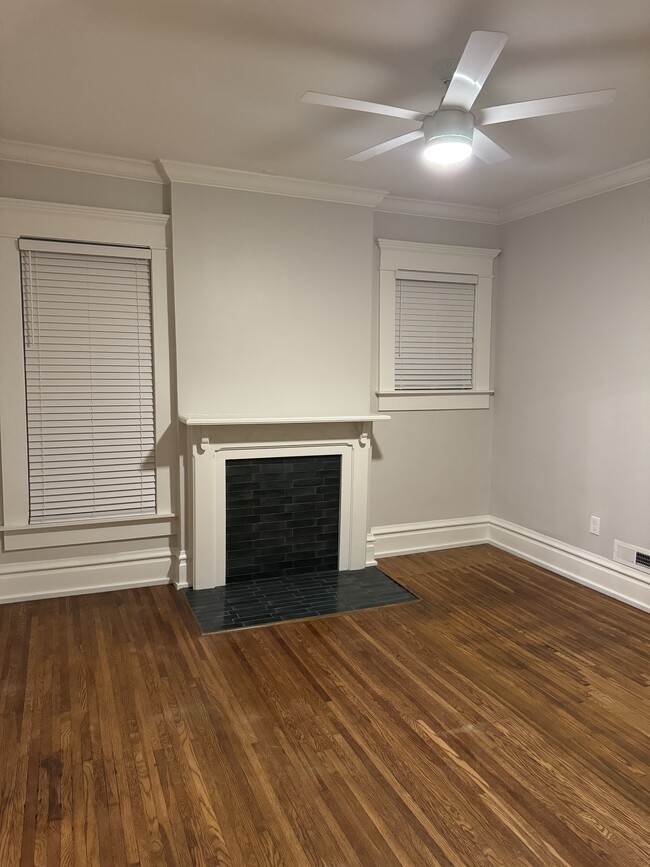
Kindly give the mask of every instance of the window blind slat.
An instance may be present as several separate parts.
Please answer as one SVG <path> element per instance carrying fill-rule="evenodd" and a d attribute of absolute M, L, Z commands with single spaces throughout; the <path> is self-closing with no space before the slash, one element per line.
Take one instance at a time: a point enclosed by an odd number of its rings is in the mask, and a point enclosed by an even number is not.
<path fill-rule="evenodd" d="M 26 381 L 30 508 L 30 522 L 44 522 L 109 515 L 128 515 L 156 513 L 154 397 L 153 389 L 150 251 L 20 239 Z"/>

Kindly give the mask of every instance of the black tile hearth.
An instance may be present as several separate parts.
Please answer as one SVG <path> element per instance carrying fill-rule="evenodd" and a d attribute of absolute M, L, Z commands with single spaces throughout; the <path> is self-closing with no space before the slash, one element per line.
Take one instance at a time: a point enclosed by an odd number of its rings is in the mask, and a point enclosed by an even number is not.
<path fill-rule="evenodd" d="M 419 598 L 373 566 L 360 570 L 323 574 L 254 579 L 201 591 L 187 590 L 185 593 L 195 617 L 203 633 L 212 633 L 299 619 L 310 618 L 413 601 Z"/>

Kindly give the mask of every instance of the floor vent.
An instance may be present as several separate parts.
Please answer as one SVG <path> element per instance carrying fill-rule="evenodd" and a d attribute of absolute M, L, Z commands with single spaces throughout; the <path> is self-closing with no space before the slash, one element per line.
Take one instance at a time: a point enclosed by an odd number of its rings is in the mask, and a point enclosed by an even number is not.
<path fill-rule="evenodd" d="M 615 539 L 613 560 L 650 574 L 650 550 L 642 549 Z"/>

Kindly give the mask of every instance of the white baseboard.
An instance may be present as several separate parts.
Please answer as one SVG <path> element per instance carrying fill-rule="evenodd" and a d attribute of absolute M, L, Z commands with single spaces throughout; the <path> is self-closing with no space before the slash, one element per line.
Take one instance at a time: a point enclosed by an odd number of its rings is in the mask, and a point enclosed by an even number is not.
<path fill-rule="evenodd" d="M 650 580 L 630 567 L 493 516 L 471 517 L 373 528 L 368 535 L 367 552 L 367 565 L 373 565 L 377 558 L 481 544 L 487 542 L 569 579 L 643 610 L 650 611 Z"/>
<path fill-rule="evenodd" d="M 373 528 L 370 535 L 374 538 L 374 556 L 378 558 L 479 544 L 488 541 L 489 516 L 476 516 L 472 517 L 431 521 L 427 522 L 378 527 Z"/>
<path fill-rule="evenodd" d="M 79 557 L 66 559 L 0 564 L 0 604 L 37 599 L 125 589 L 169 583 L 172 560 L 169 547 L 155 550 L 112 555 Z"/>
<path fill-rule="evenodd" d="M 490 517 L 489 543 L 558 574 L 631 605 L 650 612 L 650 582 L 639 573 L 614 561 L 495 517 Z"/>
<path fill-rule="evenodd" d="M 642 574 L 624 565 L 496 517 L 475 516 L 463 518 L 373 528 L 367 538 L 367 565 L 375 565 L 378 558 L 480 544 L 487 542 L 567 578 L 650 613 L 650 581 Z M 161 549 L 112 555 L 0 564 L 0 604 L 35 599 L 126 589 L 172 582 L 179 590 L 187 586 L 187 552 Z"/>

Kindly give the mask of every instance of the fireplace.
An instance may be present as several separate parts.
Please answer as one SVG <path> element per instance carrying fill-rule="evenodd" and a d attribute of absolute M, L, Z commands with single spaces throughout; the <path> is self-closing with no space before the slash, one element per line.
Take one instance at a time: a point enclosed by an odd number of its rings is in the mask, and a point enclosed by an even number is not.
<path fill-rule="evenodd" d="M 179 563 L 187 563 L 188 581 L 197 591 L 266 574 L 315 574 L 335 570 L 357 570 L 367 566 L 368 498 L 372 423 L 390 416 L 369 414 L 365 416 L 281 419 L 238 419 L 181 416 L 186 431 L 184 508 L 182 518 Z M 256 506 L 243 504 L 254 481 L 275 495 L 262 498 Z M 265 529 L 256 519 L 263 514 L 276 516 Z M 311 526 L 318 504 L 323 505 L 319 527 Z M 304 474 L 310 461 L 311 484 Z M 288 474 L 278 472 L 281 465 L 290 468 Z M 179 574 L 178 586 L 184 586 L 184 574 Z M 247 480 L 238 488 L 238 474 Z M 266 482 L 260 476 L 270 475 Z"/>

